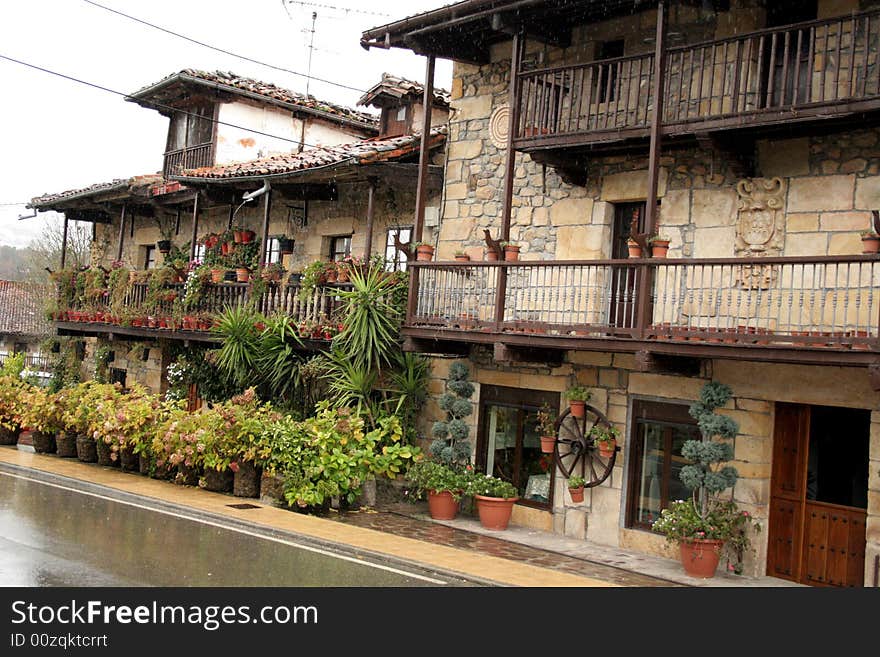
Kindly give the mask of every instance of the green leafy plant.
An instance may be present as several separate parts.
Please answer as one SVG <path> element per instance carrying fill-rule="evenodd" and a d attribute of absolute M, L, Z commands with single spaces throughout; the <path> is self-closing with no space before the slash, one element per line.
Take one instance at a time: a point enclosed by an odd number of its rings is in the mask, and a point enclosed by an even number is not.
<path fill-rule="evenodd" d="M 555 416 L 549 404 L 545 403 L 536 413 L 537 417 L 536 428 L 540 436 L 555 436 L 556 432 L 555 420 Z"/>
<path fill-rule="evenodd" d="M 586 482 L 582 476 L 578 475 L 572 475 L 568 480 L 567 485 L 569 489 L 576 489 L 584 486 Z"/>
<path fill-rule="evenodd" d="M 591 397 L 591 392 L 586 387 L 579 385 L 575 385 L 568 389 L 565 394 L 566 398 L 570 401 L 588 401 Z"/>
<path fill-rule="evenodd" d="M 447 465 L 431 459 L 423 459 L 411 464 L 406 473 L 406 479 L 413 487 L 414 497 L 418 499 L 423 498 L 428 491 L 451 493 L 453 498 L 457 500 L 461 497 L 462 492 L 467 486 L 467 476 L 462 468 Z"/>
<path fill-rule="evenodd" d="M 217 317 L 216 323 L 211 331 L 222 338 L 222 344 L 217 353 L 216 364 L 230 382 L 242 386 L 246 385 L 256 370 L 259 354 L 259 333 L 255 326 L 257 322 L 264 321 L 262 316 L 243 306 L 227 306 Z"/>
<path fill-rule="evenodd" d="M 513 484 L 493 476 L 483 473 L 474 471 L 470 471 L 465 478 L 464 494 L 471 496 L 478 495 L 486 497 L 491 497 L 507 499 L 518 497 L 518 492 Z"/>
<path fill-rule="evenodd" d="M 620 437 L 620 430 L 616 427 L 609 425 L 597 424 L 590 430 L 589 434 L 597 445 L 603 445 L 609 449 L 614 446 L 616 442 Z"/>

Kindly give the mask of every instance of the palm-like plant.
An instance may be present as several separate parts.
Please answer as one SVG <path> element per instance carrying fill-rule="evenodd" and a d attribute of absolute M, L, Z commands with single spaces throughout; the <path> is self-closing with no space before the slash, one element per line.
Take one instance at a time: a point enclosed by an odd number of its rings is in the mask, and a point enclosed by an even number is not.
<path fill-rule="evenodd" d="M 332 407 L 356 407 L 358 415 L 363 412 L 367 417 L 368 423 L 372 427 L 378 411 L 373 395 L 378 381 L 378 373 L 375 369 L 363 366 L 338 349 L 334 349 L 327 357 L 327 367 L 325 378 L 329 383 L 328 390 L 332 398 Z"/>
<path fill-rule="evenodd" d="M 336 338 L 336 346 L 349 356 L 353 362 L 366 369 L 390 364 L 397 342 L 401 314 L 399 308 L 392 303 L 391 296 L 400 283 L 378 267 L 371 267 L 364 272 L 356 269 L 352 269 L 350 281 L 353 289 L 338 292 L 343 302 L 342 314 L 346 317 L 346 327 Z"/>
<path fill-rule="evenodd" d="M 212 331 L 222 338 L 222 345 L 217 352 L 216 364 L 229 380 L 238 385 L 244 385 L 253 375 L 257 368 L 259 349 L 259 333 L 254 324 L 262 320 L 261 316 L 245 306 L 227 306 L 218 316 Z"/>
<path fill-rule="evenodd" d="M 260 336 L 256 364 L 262 380 L 266 398 L 290 401 L 301 391 L 302 381 L 300 374 L 300 366 L 304 361 L 302 350 L 303 344 L 298 334 L 297 326 L 293 319 L 285 315 L 277 315 L 266 320 L 266 327 Z"/>

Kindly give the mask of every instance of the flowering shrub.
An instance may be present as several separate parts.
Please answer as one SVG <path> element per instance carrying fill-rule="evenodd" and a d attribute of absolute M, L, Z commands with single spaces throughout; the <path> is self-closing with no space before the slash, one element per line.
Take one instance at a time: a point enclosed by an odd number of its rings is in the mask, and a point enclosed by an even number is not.
<path fill-rule="evenodd" d="M 511 483 L 496 477 L 479 472 L 471 471 L 465 479 L 465 494 L 472 496 L 477 495 L 488 497 L 504 498 L 506 499 L 519 496 L 517 490 Z"/>

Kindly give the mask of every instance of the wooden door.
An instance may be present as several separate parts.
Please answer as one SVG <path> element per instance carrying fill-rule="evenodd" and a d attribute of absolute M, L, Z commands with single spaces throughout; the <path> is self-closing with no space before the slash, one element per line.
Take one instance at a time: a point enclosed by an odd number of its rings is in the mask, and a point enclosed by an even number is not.
<path fill-rule="evenodd" d="M 635 298 L 638 287 L 637 280 L 637 268 L 623 266 L 612 268 L 610 272 L 611 279 L 608 318 L 608 326 L 620 328 L 633 328 L 636 323 L 636 309 Z M 645 202 L 615 204 L 614 226 L 612 240 L 612 259 L 628 259 L 627 240 L 634 226 L 641 233 L 644 229 Z"/>
<path fill-rule="evenodd" d="M 773 576 L 817 586 L 862 586 L 864 574 L 866 509 L 809 499 L 807 494 L 811 423 L 811 407 L 803 405 L 776 403 L 768 540 L 767 574 Z"/>

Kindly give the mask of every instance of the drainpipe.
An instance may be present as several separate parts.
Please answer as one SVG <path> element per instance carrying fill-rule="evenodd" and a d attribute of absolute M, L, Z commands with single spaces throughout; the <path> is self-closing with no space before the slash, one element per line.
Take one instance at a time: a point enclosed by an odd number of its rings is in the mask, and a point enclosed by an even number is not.
<path fill-rule="evenodd" d="M 68 230 L 68 218 L 66 214 L 64 215 L 63 228 L 62 243 L 61 248 L 60 265 L 61 269 L 65 269 L 66 259 L 67 244 Z"/>

